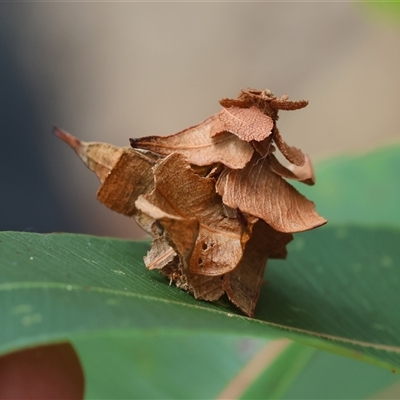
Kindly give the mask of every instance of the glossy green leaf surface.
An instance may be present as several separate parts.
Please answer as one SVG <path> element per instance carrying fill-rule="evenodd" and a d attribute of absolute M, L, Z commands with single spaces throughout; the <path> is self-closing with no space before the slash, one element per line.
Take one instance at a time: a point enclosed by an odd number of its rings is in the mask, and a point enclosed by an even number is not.
<path fill-rule="evenodd" d="M 345 155 L 327 160 L 316 165 L 316 185 L 311 187 L 294 182 L 295 187 L 307 197 L 314 201 L 320 214 L 328 219 L 328 224 L 337 223 L 351 224 L 356 223 L 376 223 L 400 226 L 400 188 L 398 174 L 400 167 L 400 145 L 397 144 L 366 153 Z"/>
<path fill-rule="evenodd" d="M 400 339 L 397 334 L 400 328 L 400 318 L 398 314 L 400 274 L 396 266 L 400 264 L 400 232 L 393 229 L 375 229 L 351 227 L 328 227 L 302 234 L 292 243 L 289 260 L 270 262 L 266 276 L 268 283 L 262 290 L 255 319 L 244 318 L 228 305 L 199 302 L 188 294 L 168 285 L 160 275 L 146 271 L 141 260 L 148 247 L 147 243 L 135 243 L 127 241 L 76 235 L 60 234 L 43 235 L 28 233 L 1 233 L 1 258 L 0 301 L 4 306 L 3 328 L 0 334 L 1 352 L 39 341 L 57 340 L 93 331 L 133 328 L 139 331 L 198 332 L 227 333 L 266 338 L 286 336 L 329 349 L 335 344 L 341 345 L 349 353 L 354 350 L 390 366 L 400 366 Z"/>

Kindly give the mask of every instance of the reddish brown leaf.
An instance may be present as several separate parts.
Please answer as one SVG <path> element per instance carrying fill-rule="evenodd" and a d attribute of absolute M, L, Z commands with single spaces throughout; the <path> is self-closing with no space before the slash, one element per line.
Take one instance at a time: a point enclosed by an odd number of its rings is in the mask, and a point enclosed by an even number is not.
<path fill-rule="evenodd" d="M 294 147 L 288 146 L 281 136 L 277 127 L 275 125 L 273 133 L 273 137 L 276 144 L 280 151 L 289 162 L 295 165 L 299 166 L 303 166 L 305 163 L 305 156 L 300 149 Z"/>
<path fill-rule="evenodd" d="M 168 264 L 172 262 L 177 255 L 175 251 L 173 250 L 161 235 L 153 240 L 152 246 L 145 257 L 144 256 L 144 261 L 146 266 L 149 270 L 158 269 L 162 269 Z"/>
<path fill-rule="evenodd" d="M 281 164 L 272 153 L 269 156 L 271 170 L 282 177 L 285 178 L 299 181 L 309 185 L 315 185 L 315 178 L 314 171 L 312 166 L 311 161 L 308 156 L 305 156 L 305 161 L 304 165 L 300 167 L 292 164 L 286 167 Z"/>
<path fill-rule="evenodd" d="M 291 234 L 278 232 L 274 230 L 263 221 L 260 220 L 254 225 L 252 237 L 247 244 L 245 250 L 243 257 L 236 269 L 224 276 L 222 286 L 228 296 L 229 300 L 250 317 L 253 317 L 255 308 L 261 287 L 267 259 L 274 254 L 279 254 L 293 238 Z"/>
<path fill-rule="evenodd" d="M 212 276 L 196 275 L 189 272 L 191 271 L 183 271 L 182 265 L 181 265 L 177 256 L 174 261 L 165 266 L 161 271 L 161 272 L 170 279 L 170 282 L 174 282 L 176 286 L 184 290 L 192 293 L 196 299 L 210 301 L 217 301 L 224 293 L 222 286 L 222 277 L 218 276 Z"/>
<path fill-rule="evenodd" d="M 88 168 L 96 173 L 102 184 L 112 170 L 125 150 L 122 148 L 117 147 L 110 144 L 95 142 L 85 142 L 81 141 L 72 135 L 65 131 L 54 126 L 53 133 L 70 146 L 77 154 Z"/>
<path fill-rule="evenodd" d="M 155 163 L 152 159 L 130 148 L 119 148 L 105 143 L 87 142 L 80 141 L 68 133 L 55 127 L 55 134 L 71 146 L 86 165 L 90 169 L 96 173 L 102 183 L 98 191 L 97 196 L 98 200 L 111 209 L 127 216 L 133 216 L 138 213 L 134 204 L 140 194 L 146 193 L 152 190 L 153 186 L 153 173 L 152 169 Z"/>
<path fill-rule="evenodd" d="M 227 132 L 224 132 L 213 138 L 210 134 L 215 134 L 215 128 L 219 134 L 218 128 L 222 125 L 217 114 L 197 125 L 173 135 L 164 137 L 156 136 L 151 136 L 138 139 L 131 139 L 131 143 L 132 147 L 151 151 L 164 156 L 174 153 L 184 154 L 190 163 L 199 166 L 210 165 L 216 163 L 221 163 L 234 169 L 243 168 L 251 158 L 253 153 L 253 149 L 251 145 L 242 141 L 237 137 Z"/>
<path fill-rule="evenodd" d="M 264 157 L 276 151 L 275 146 L 272 144 L 273 138 L 271 135 L 270 137 L 268 137 L 262 141 L 258 142 L 256 141 L 252 141 L 251 143 L 253 147 L 261 157 Z"/>
<path fill-rule="evenodd" d="M 308 200 L 282 178 L 271 170 L 269 158 L 258 159 L 254 157 L 243 170 L 230 170 L 226 168 L 217 181 L 216 190 L 222 196 L 224 204 L 232 208 L 238 208 L 242 211 L 262 219 L 277 231 L 290 233 L 299 232 L 315 228 L 326 223 L 326 220 L 316 213 L 314 203 Z"/>
<path fill-rule="evenodd" d="M 153 196 L 154 192 L 147 196 L 140 196 L 136 202 L 136 207 L 143 213 L 158 221 L 166 232 L 166 235 L 168 242 L 181 258 L 185 266 L 190 263 L 190 259 L 193 249 L 193 244 L 197 239 L 199 231 L 199 223 L 197 219 L 183 216 L 173 211 L 171 214 L 165 211 L 152 203 L 157 199 Z"/>
<path fill-rule="evenodd" d="M 226 130 L 236 135 L 245 142 L 256 141 L 261 141 L 270 135 L 274 124 L 273 119 L 262 112 L 257 107 L 243 108 L 233 106 L 228 108 L 223 108 L 219 114 L 220 119 L 224 124 Z"/>
<path fill-rule="evenodd" d="M 297 110 L 305 107 L 308 105 L 308 101 L 304 100 L 296 101 L 291 101 L 287 100 L 288 96 L 283 96 L 280 98 L 272 99 L 270 103 L 272 107 L 276 109 L 289 111 L 292 110 Z"/>
<path fill-rule="evenodd" d="M 225 108 L 236 107 L 243 108 L 247 108 L 251 107 L 252 103 L 250 101 L 242 99 L 234 99 L 224 98 L 219 101 L 219 102 L 221 106 Z"/>
<path fill-rule="evenodd" d="M 244 230 L 239 221 L 225 217 L 220 197 L 215 193 L 215 180 L 198 176 L 191 168 L 186 158 L 180 154 L 174 153 L 157 163 L 154 170 L 155 180 L 155 188 L 153 192 L 139 199 L 136 204 L 138 208 L 160 222 L 166 230 L 167 237 L 171 245 L 183 259 L 183 263 L 188 258 L 187 264 L 190 271 L 196 274 L 212 276 L 221 275 L 234 269 L 243 255 L 242 243 Z M 182 236 L 191 238 L 196 236 L 195 223 L 198 223 L 198 234 L 193 243 L 192 251 L 189 258 L 180 253 L 178 247 Z M 178 220 L 181 227 L 177 232 L 169 226 L 178 226 Z"/>

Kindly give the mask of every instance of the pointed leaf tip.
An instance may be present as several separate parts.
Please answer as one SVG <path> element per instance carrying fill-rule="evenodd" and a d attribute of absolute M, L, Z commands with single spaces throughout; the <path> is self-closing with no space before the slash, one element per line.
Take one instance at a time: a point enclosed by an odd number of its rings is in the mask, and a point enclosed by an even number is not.
<path fill-rule="evenodd" d="M 82 142 L 78 139 L 72 135 L 54 125 L 53 130 L 53 134 L 55 135 L 66 143 L 81 157 L 82 157 Z"/>

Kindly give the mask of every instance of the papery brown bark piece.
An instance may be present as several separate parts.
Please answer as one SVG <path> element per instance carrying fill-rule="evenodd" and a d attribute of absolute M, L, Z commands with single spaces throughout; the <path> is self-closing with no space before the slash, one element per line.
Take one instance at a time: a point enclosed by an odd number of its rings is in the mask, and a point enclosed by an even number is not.
<path fill-rule="evenodd" d="M 315 228 L 328 222 L 316 212 L 314 203 L 308 200 L 282 178 L 271 170 L 269 157 L 258 159 L 255 156 L 243 170 L 230 170 L 226 168 L 219 177 L 216 186 L 216 190 L 222 197 L 223 203 L 232 208 L 238 208 L 242 211 L 262 219 L 277 231 L 290 233 L 299 232 Z"/>
<path fill-rule="evenodd" d="M 278 128 L 275 125 L 273 135 L 274 140 L 278 148 L 285 158 L 291 163 L 298 166 L 303 166 L 305 162 L 305 156 L 301 150 L 295 147 L 290 146 L 286 144 L 279 132 Z"/>
<path fill-rule="evenodd" d="M 169 218 L 171 222 L 180 219 L 184 222 L 198 221 L 199 226 L 197 237 L 193 244 L 193 250 L 189 258 L 187 267 L 192 273 L 211 276 L 221 275 L 235 268 L 243 254 L 242 242 L 243 228 L 239 221 L 227 218 L 223 213 L 223 206 L 220 198 L 215 191 L 215 179 L 199 177 L 191 168 L 186 158 L 180 154 L 174 153 L 157 163 L 154 169 L 155 181 L 155 188 L 153 192 L 138 200 L 137 205 L 143 212 L 148 213 L 153 218 L 158 219 L 160 210 L 166 214 L 163 218 Z M 192 238 L 194 227 L 187 233 L 183 227 L 180 232 L 170 232 L 164 220 L 160 220 L 165 229 L 170 245 L 177 251 L 176 245 L 179 240 L 175 235 L 187 235 Z M 154 206 L 144 209 L 143 200 Z"/>
<path fill-rule="evenodd" d="M 253 141 L 262 141 L 271 134 L 274 123 L 273 119 L 262 112 L 256 107 L 244 108 L 233 106 L 222 109 L 219 114 L 219 118 L 223 123 L 227 131 L 231 132 L 237 136 L 242 140 L 248 142 Z"/>
<path fill-rule="evenodd" d="M 132 147 L 151 151 L 161 155 L 166 156 L 173 153 L 177 153 L 185 155 L 190 163 L 200 166 L 209 165 L 216 163 L 221 163 L 234 169 L 243 168 L 251 158 L 253 153 L 253 147 L 225 130 L 224 128 L 222 134 L 220 130 L 222 126 L 220 121 L 218 115 L 214 115 L 203 122 L 173 135 L 164 137 L 158 136 L 152 136 L 135 139 L 130 139 Z M 220 134 L 214 138 L 211 137 L 211 133 L 216 131 Z"/>
<path fill-rule="evenodd" d="M 224 275 L 222 287 L 227 294 L 230 301 L 247 315 L 253 318 L 262 283 L 267 260 L 271 255 L 278 254 L 284 250 L 286 245 L 292 240 L 293 236 L 287 233 L 278 232 L 274 230 L 263 221 L 261 219 L 254 225 L 252 237 L 247 243 L 243 257 L 236 269 L 229 273 Z"/>
<path fill-rule="evenodd" d="M 152 169 L 155 164 L 155 161 L 141 153 L 130 148 L 121 148 L 103 143 L 81 141 L 66 132 L 55 127 L 54 133 L 72 147 L 88 168 L 95 172 L 102 184 L 99 189 L 97 195 L 98 200 L 109 208 L 117 212 L 127 216 L 133 216 L 138 213 L 134 203 L 140 194 L 146 193 L 152 190 L 153 186 L 153 173 Z"/>
<path fill-rule="evenodd" d="M 281 164 L 272 153 L 269 157 L 270 163 L 270 167 L 272 171 L 284 178 L 296 180 L 309 185 L 315 185 L 315 178 L 314 171 L 312 166 L 311 161 L 308 156 L 305 156 L 305 161 L 304 165 L 300 167 L 292 164 L 286 167 Z"/>

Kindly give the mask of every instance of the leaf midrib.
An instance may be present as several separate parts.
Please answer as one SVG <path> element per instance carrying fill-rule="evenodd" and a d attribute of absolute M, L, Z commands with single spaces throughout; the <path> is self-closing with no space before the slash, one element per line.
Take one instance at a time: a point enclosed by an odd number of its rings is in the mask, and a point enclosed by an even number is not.
<path fill-rule="evenodd" d="M 342 337 L 299 328 L 256 319 L 250 319 L 244 316 L 229 313 L 225 311 L 210 308 L 192 304 L 188 304 L 174 300 L 160 298 L 148 295 L 113 289 L 91 286 L 91 292 L 105 293 L 125 297 L 130 297 L 148 301 L 152 301 L 196 309 L 216 314 L 232 317 L 243 320 L 249 321 L 250 320 L 274 328 L 295 333 L 305 334 L 313 338 L 329 340 L 331 342 L 339 342 L 339 344 L 349 344 L 359 346 L 365 348 L 371 348 L 377 350 L 382 350 L 400 354 L 400 347 L 377 343 L 375 343 Z M 6 283 L 0 284 L 0 291 L 6 291 L 30 289 L 56 289 L 72 291 L 77 290 L 85 291 L 85 287 L 80 285 L 55 282 L 19 282 L 17 283 Z"/>

